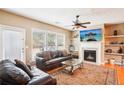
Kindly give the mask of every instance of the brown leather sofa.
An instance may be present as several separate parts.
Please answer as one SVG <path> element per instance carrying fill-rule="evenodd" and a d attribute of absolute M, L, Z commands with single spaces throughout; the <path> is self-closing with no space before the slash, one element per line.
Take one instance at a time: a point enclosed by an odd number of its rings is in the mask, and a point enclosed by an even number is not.
<path fill-rule="evenodd" d="M 30 70 L 24 63 L 19 61 L 20 60 L 14 60 L 17 62 L 15 63 L 9 60 L 4 60 L 0 62 L 0 84 L 3 85 L 55 85 L 57 83 L 55 78 L 54 78 L 50 75 L 46 73 L 45 72 L 38 69 L 39 68 L 34 67 Z"/>
<path fill-rule="evenodd" d="M 36 64 L 37 68 L 38 68 L 44 71 L 48 71 L 58 67 L 62 66 L 61 62 L 68 60 L 72 58 L 72 56 L 68 54 L 66 50 L 59 51 L 61 50 L 58 50 L 54 51 L 46 51 L 39 53 L 36 54 Z"/>

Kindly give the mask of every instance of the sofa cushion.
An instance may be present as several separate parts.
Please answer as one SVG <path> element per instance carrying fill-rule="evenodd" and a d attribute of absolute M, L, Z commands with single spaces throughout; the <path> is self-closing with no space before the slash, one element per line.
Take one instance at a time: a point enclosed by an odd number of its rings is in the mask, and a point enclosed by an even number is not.
<path fill-rule="evenodd" d="M 59 55 L 58 56 L 58 51 L 52 51 L 50 52 L 51 54 L 52 59 L 58 57 Z"/>
<path fill-rule="evenodd" d="M 31 71 L 32 72 L 34 76 L 30 81 L 28 84 L 30 85 L 41 84 L 43 83 L 41 82 L 45 82 L 48 81 L 49 79 L 47 78 L 50 77 L 49 74 L 46 73 L 39 69 L 35 67 L 33 67 Z M 47 79 L 48 79 L 48 80 L 47 80 Z"/>
<path fill-rule="evenodd" d="M 46 65 L 54 64 L 55 63 L 62 62 L 63 60 L 63 58 L 61 57 L 57 58 L 55 58 L 48 61 L 46 61 Z"/>
<path fill-rule="evenodd" d="M 45 61 L 52 59 L 51 58 L 51 56 L 50 51 L 45 51 L 41 53 L 41 57 L 43 57 Z"/>
<path fill-rule="evenodd" d="M 0 85 L 2 85 L 2 81 L 3 82 L 1 78 L 0 80 Z"/>
<path fill-rule="evenodd" d="M 9 60 L 4 60 L 0 62 L 0 78 L 5 81 L 10 83 L 11 84 L 27 84 L 30 79 L 30 78 L 27 74 L 26 72 L 25 72 L 21 69 L 14 65 L 16 64 L 13 63 Z"/>
<path fill-rule="evenodd" d="M 15 59 L 16 65 L 18 67 L 25 71 L 30 77 L 33 77 L 33 75 L 30 70 L 29 67 L 25 64 L 23 64 L 25 63 L 19 60 Z"/>
<path fill-rule="evenodd" d="M 36 67 L 33 67 L 31 71 L 35 78 L 35 76 L 41 76 L 42 74 L 42 77 L 48 76 L 49 74 L 44 72 L 44 71 L 41 70 Z"/>

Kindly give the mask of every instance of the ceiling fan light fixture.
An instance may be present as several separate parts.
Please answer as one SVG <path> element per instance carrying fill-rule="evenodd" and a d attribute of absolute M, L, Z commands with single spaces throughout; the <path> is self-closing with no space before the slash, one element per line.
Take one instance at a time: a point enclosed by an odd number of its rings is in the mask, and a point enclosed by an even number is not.
<path fill-rule="evenodd" d="M 91 24 L 91 22 L 87 22 L 81 23 L 78 18 L 80 17 L 80 15 L 76 15 L 76 20 L 72 22 L 75 24 L 71 26 L 73 26 L 72 30 L 82 28 L 86 28 L 88 27 L 83 25 L 87 24 Z"/>

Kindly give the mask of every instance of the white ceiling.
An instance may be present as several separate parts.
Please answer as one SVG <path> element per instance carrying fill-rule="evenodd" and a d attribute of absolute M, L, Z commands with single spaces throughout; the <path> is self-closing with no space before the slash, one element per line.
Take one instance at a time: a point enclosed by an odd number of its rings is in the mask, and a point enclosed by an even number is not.
<path fill-rule="evenodd" d="M 73 24 L 72 21 L 75 20 L 75 16 L 77 15 L 81 15 L 80 16 L 79 20 L 82 22 L 89 21 L 92 23 L 90 25 L 106 24 L 108 24 L 123 23 L 124 21 L 124 9 L 122 8 L 119 9 L 115 8 L 5 8 L 7 9 L 3 9 L 5 10 L 19 15 L 27 17 L 38 20 L 42 22 L 43 22 L 57 26 L 70 30 L 72 30 L 72 28 L 73 27 L 69 26 Z"/>

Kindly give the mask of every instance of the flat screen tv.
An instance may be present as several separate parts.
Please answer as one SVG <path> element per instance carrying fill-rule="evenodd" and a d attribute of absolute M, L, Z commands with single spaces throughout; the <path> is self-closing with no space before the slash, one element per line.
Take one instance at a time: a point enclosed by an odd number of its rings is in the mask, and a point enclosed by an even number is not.
<path fill-rule="evenodd" d="M 101 41 L 102 39 L 102 29 L 93 29 L 89 30 L 81 30 L 80 33 L 80 41 L 87 41 L 85 42 L 92 41 Z"/>

